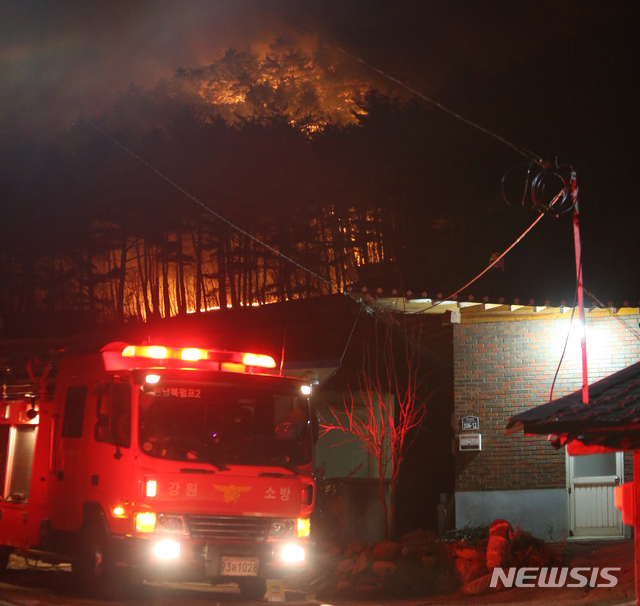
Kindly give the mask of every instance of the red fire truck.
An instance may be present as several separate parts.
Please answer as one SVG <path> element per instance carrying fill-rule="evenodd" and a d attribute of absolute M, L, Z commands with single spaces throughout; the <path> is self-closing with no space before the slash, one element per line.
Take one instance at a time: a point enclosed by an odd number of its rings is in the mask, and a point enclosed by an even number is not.
<path fill-rule="evenodd" d="M 317 428 L 311 409 L 309 383 L 275 374 L 273 358 L 260 354 L 117 343 L 104 346 L 99 353 L 63 357 L 54 379 L 31 367 L 28 385 L 5 385 L 0 405 L 0 568 L 4 569 L 12 553 L 47 562 L 70 562 L 78 583 L 96 592 L 109 593 L 125 578 L 237 581 L 244 598 L 260 598 L 265 592 L 266 578 L 280 578 L 285 572 L 306 567 L 309 551 L 310 516 L 314 503 L 314 482 L 311 476 L 312 450 Z"/>

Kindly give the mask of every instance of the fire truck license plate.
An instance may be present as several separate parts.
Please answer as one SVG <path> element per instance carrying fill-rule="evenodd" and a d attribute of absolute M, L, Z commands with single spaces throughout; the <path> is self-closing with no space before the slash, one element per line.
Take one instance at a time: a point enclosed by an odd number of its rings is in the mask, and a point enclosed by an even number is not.
<path fill-rule="evenodd" d="M 240 557 L 220 556 L 220 575 L 225 576 L 258 576 L 259 558 L 255 557 Z"/>

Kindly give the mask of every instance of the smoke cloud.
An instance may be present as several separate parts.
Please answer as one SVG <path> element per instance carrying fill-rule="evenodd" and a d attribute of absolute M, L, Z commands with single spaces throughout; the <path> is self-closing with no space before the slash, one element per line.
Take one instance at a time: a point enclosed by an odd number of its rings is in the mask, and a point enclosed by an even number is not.
<path fill-rule="evenodd" d="M 69 126 L 74 119 L 93 116 L 106 110 L 116 98 L 119 91 L 126 90 L 131 83 L 151 88 L 162 78 L 172 76 L 178 68 L 206 65 L 223 55 L 227 48 L 249 49 L 263 54 L 276 36 L 283 35 L 300 40 L 301 36 L 295 27 L 262 10 L 249 0 L 190 0 L 187 4 L 165 0 L 113 0 L 106 2 L 47 0 L 4 0 L 0 5 L 0 113 L 0 136 L 4 139 L 44 139 Z"/>

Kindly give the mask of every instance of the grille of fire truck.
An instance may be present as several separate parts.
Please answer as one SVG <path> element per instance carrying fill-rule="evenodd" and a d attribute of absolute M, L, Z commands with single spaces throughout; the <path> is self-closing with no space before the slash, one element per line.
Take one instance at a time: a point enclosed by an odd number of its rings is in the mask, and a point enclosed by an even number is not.
<path fill-rule="evenodd" d="M 268 518 L 259 517 L 222 516 L 202 515 L 191 515 L 187 517 L 192 538 L 197 539 L 228 541 L 266 541 L 268 526 Z"/>

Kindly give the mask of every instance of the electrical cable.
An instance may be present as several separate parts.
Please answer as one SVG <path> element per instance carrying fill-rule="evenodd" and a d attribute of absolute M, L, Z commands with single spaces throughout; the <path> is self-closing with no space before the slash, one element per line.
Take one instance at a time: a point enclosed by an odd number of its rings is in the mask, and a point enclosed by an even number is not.
<path fill-rule="evenodd" d="M 340 360 L 340 364 L 341 366 L 345 356 L 355 329 L 361 313 L 363 311 L 364 307 L 365 306 L 360 306 L 360 308 L 357 315 L 346 344 L 341 357 Z"/>
<path fill-rule="evenodd" d="M 522 198 L 520 205 L 524 207 L 530 182 L 532 168 L 536 165 L 535 161 L 523 164 L 519 164 L 512 167 L 505 172 L 501 180 L 501 189 L 503 198 L 505 202 L 508 206 L 513 206 L 509 200 L 505 190 L 505 181 L 508 175 L 515 169 L 524 166 L 528 167 L 526 180 Z"/>
<path fill-rule="evenodd" d="M 532 181 L 532 202 L 539 212 L 554 211 L 557 218 L 564 212 L 574 209 L 574 224 L 578 230 L 578 238 L 579 240 L 578 213 L 578 190 L 575 171 L 569 165 L 570 173 L 569 183 L 559 172 L 560 166 L 555 170 L 546 168 Z M 576 250 L 578 251 L 576 283 L 574 294 L 574 299 L 569 328 L 562 353 L 551 385 L 549 401 L 552 401 L 554 388 L 567 348 L 576 307 L 576 303 L 580 294 L 580 321 L 582 325 L 582 331 L 586 330 L 584 315 L 584 309 L 582 300 L 583 284 L 582 248 L 576 242 Z M 539 176 L 544 179 L 547 175 L 552 175 L 562 183 L 562 189 L 545 209 L 542 200 L 544 193 L 545 184 L 536 182 Z M 589 390 L 586 375 L 586 343 L 583 335 L 582 339 L 583 373 L 583 401 L 589 397 L 584 392 Z M 571 195 L 571 203 L 563 210 L 562 206 L 566 205 L 569 195 Z M 535 195 L 541 196 L 537 201 Z"/>
<path fill-rule="evenodd" d="M 640 340 L 640 334 L 624 322 L 616 313 L 610 314 L 636 337 Z M 588 291 L 589 290 L 584 289 L 584 292 L 593 300 L 603 309 L 607 308 L 595 295 Z"/>
<path fill-rule="evenodd" d="M 572 166 L 567 165 L 551 167 L 548 163 L 544 164 L 533 162 L 525 164 L 519 164 L 512 167 L 505 172 L 501 181 L 502 196 L 506 204 L 510 206 L 516 206 L 509 200 L 506 190 L 506 180 L 512 171 L 523 166 L 527 166 L 527 171 L 523 194 L 519 205 L 526 208 L 527 193 L 531 203 L 529 207 L 539 212 L 553 214 L 557 217 L 572 210 L 577 202 L 572 198 L 571 181 L 574 177 L 575 173 Z M 554 194 L 560 185 L 559 194 Z M 549 190 L 552 190 L 552 194 L 548 194 Z"/>
<path fill-rule="evenodd" d="M 531 197 L 534 208 L 540 212 L 551 212 L 557 217 L 572 210 L 576 203 L 571 197 L 570 179 L 575 175 L 571 166 L 553 168 L 545 167 L 535 176 L 531 183 Z M 547 204 L 545 200 L 547 196 L 547 190 L 551 187 L 550 182 L 552 178 L 559 180 L 562 186 L 560 192 Z M 571 177 L 568 179 L 560 172 L 564 168 L 570 170 Z M 566 203 L 571 200 L 570 204 Z"/>
<path fill-rule="evenodd" d="M 512 143 L 496 133 L 485 128 L 461 115 L 422 93 L 400 80 L 369 63 L 356 55 L 346 50 L 331 41 L 324 40 L 326 44 L 336 49 L 345 55 L 358 62 L 387 79 L 452 116 L 472 127 L 496 139 L 514 150 L 521 155 L 536 163 L 544 163 L 540 156 L 525 148 Z M 255 1 L 256 4 L 265 11 L 273 14 L 303 31 L 311 35 L 321 37 L 317 33 L 270 8 L 264 6 L 259 2 Z"/>
<path fill-rule="evenodd" d="M 430 306 L 412 313 L 417 314 L 424 313 L 446 301 L 452 300 L 462 291 L 479 279 L 483 275 L 502 260 L 533 228 L 545 215 L 542 211 L 540 214 L 526 230 L 499 256 L 495 259 L 481 272 L 466 284 L 447 297 L 441 300 L 436 302 Z M 551 201 L 548 206 L 549 209 L 555 208 L 556 203 L 560 200 L 564 200 L 567 194 L 565 185 L 556 195 Z"/>
<path fill-rule="evenodd" d="M 576 288 L 574 292 L 574 299 L 572 311 L 570 318 L 569 329 L 567 333 L 562 353 L 554 375 L 554 376 L 550 390 L 549 402 L 551 402 L 553 398 L 553 393 L 555 385 L 567 348 L 576 307 L 577 296 L 578 292 L 578 282 L 576 282 Z M 580 271 L 582 271 L 582 265 L 580 260 Z"/>
<path fill-rule="evenodd" d="M 325 384 L 332 378 L 333 378 L 338 371 L 342 366 L 343 361 L 348 349 L 351 339 L 353 335 L 361 313 L 366 309 L 364 304 L 361 304 L 357 315 L 348 338 L 341 357 L 340 358 L 338 367 L 322 382 Z"/>
<path fill-rule="evenodd" d="M 424 313 L 443 303 L 443 302 L 452 300 L 462 291 L 479 279 L 483 275 L 502 260 L 533 228 L 546 214 L 541 213 L 525 231 L 499 256 L 495 259 L 481 272 L 466 284 L 447 297 L 421 310 L 412 313 L 417 314 Z M 563 199 L 566 194 L 565 188 L 563 188 L 548 205 L 549 209 L 554 208 L 558 200 Z"/>
<path fill-rule="evenodd" d="M 526 230 L 497 258 L 490 263 L 486 268 L 466 284 L 447 297 L 444 298 L 421 310 L 411 313 L 416 314 L 424 313 L 440 305 L 446 301 L 453 300 L 458 294 L 480 278 L 483 275 L 499 262 L 523 239 L 544 216 L 544 214 L 540 214 Z"/>

